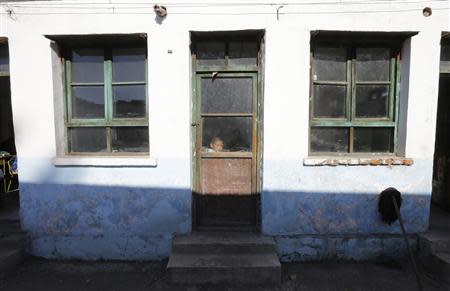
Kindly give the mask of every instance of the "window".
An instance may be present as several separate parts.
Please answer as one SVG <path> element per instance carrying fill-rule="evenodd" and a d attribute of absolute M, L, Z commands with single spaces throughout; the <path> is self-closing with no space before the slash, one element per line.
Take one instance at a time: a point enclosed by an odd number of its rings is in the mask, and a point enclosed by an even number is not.
<path fill-rule="evenodd" d="M 339 43 L 331 41 L 313 42 L 312 51 L 312 83 L 310 107 L 310 142 L 309 147 L 311 155 L 324 154 L 360 154 L 364 153 L 379 154 L 393 154 L 395 150 L 396 120 L 396 92 L 397 88 L 396 84 L 399 50 L 385 43 L 355 43 L 351 42 Z"/>
<path fill-rule="evenodd" d="M 146 48 L 141 46 L 122 46 L 109 47 L 73 47 L 67 50 L 66 66 L 67 142 L 67 153 L 103 153 L 108 154 L 149 153 L 148 115 L 147 104 L 147 81 Z"/>

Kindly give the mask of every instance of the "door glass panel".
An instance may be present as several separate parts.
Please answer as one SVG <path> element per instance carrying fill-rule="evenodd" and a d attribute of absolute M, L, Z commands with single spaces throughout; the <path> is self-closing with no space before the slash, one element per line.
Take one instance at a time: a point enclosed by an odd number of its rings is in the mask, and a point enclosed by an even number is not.
<path fill-rule="evenodd" d="M 346 86 L 324 85 L 314 85 L 314 91 L 313 114 L 314 117 L 325 118 L 345 118 L 345 108 Z"/>
<path fill-rule="evenodd" d="M 141 81 L 145 81 L 145 61 L 146 57 L 145 54 L 145 49 L 141 48 L 128 48 L 124 49 L 114 49 L 112 52 L 112 62 L 113 82 Z"/>
<path fill-rule="evenodd" d="M 70 129 L 70 152 L 103 152 L 107 150 L 106 133 L 106 128 L 90 127 L 83 127 L 81 128 L 74 128 Z"/>
<path fill-rule="evenodd" d="M 112 128 L 112 152 L 149 152 L 149 142 L 148 127 L 118 127 L 116 128 Z"/>
<path fill-rule="evenodd" d="M 393 128 L 354 128 L 354 152 L 378 152 L 382 153 L 387 152 L 393 152 Z"/>
<path fill-rule="evenodd" d="M 226 43 L 223 41 L 200 41 L 196 43 L 196 56 L 198 65 L 225 65 L 225 57 Z"/>
<path fill-rule="evenodd" d="M 113 116 L 116 118 L 140 118 L 145 117 L 146 113 L 146 85 L 114 85 L 113 88 Z"/>
<path fill-rule="evenodd" d="M 389 74 L 390 68 L 389 64 L 390 58 L 390 50 L 387 48 L 358 48 L 356 51 L 356 81 L 389 81 Z"/>
<path fill-rule="evenodd" d="M 348 152 L 348 136 L 349 132 L 348 128 L 319 128 L 311 128 L 311 133 L 310 148 L 312 152 Z"/>
<path fill-rule="evenodd" d="M 313 67 L 314 77 L 314 81 L 347 81 L 347 67 L 346 63 L 347 59 L 347 50 L 343 48 L 317 47 L 319 48 L 314 49 L 314 58 Z"/>
<path fill-rule="evenodd" d="M 356 117 L 361 118 L 373 118 L 388 117 L 389 85 L 356 85 L 356 109 L 355 113 Z"/>
<path fill-rule="evenodd" d="M 104 77 L 104 69 L 103 65 L 104 61 L 103 50 L 101 49 L 77 49 L 72 51 L 72 82 L 83 83 L 103 83 Z"/>
<path fill-rule="evenodd" d="M 203 134 L 202 151 L 207 152 L 247 152 L 252 150 L 252 117 L 209 117 L 203 119 Z"/>
<path fill-rule="evenodd" d="M 239 78 L 236 77 L 232 78 L 219 78 L 214 79 L 210 78 L 201 78 L 202 103 L 201 105 L 203 113 L 252 113 L 253 89 L 253 80 L 251 77 Z"/>
<path fill-rule="evenodd" d="M 253 41 L 231 41 L 229 44 L 229 65 L 257 65 L 258 46 L 257 42 Z"/>
<path fill-rule="evenodd" d="M 72 86 L 72 118 L 76 119 L 97 118 L 104 118 L 104 86 Z"/>

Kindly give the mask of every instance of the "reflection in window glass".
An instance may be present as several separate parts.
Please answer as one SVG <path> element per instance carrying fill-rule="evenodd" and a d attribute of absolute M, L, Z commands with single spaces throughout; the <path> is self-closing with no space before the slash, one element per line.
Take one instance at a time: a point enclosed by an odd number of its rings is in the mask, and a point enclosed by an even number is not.
<path fill-rule="evenodd" d="M 145 103 L 146 99 L 146 85 L 117 85 L 113 87 L 113 116 L 116 118 L 140 118 L 145 117 L 146 111 Z"/>
<path fill-rule="evenodd" d="M 315 81 L 347 81 L 347 51 L 345 48 L 341 48 L 319 47 L 314 50 L 314 54 L 313 71 Z"/>
<path fill-rule="evenodd" d="M 9 58 L 8 45 L 4 44 L 0 46 L 0 71 L 3 72 L 9 72 Z"/>
<path fill-rule="evenodd" d="M 90 127 L 82 127 L 80 128 L 74 128 L 70 129 L 70 152 L 103 152 L 107 150 L 106 133 L 106 128 Z"/>
<path fill-rule="evenodd" d="M 313 115 L 314 117 L 327 118 L 345 118 L 345 109 L 346 105 L 345 101 L 346 95 L 346 86 L 324 85 L 314 85 L 314 94 Z"/>
<path fill-rule="evenodd" d="M 229 65 L 257 65 L 258 45 L 257 41 L 231 41 L 229 44 Z"/>
<path fill-rule="evenodd" d="M 348 138 L 349 128 L 335 128 L 319 127 L 311 128 L 310 147 L 311 152 L 341 152 L 343 153 L 348 152 L 348 146 L 349 142 Z"/>
<path fill-rule="evenodd" d="M 112 128 L 112 152 L 149 152 L 149 142 L 148 127 L 118 127 L 116 128 Z"/>
<path fill-rule="evenodd" d="M 389 64 L 390 58 L 390 50 L 387 48 L 357 48 L 356 53 L 356 64 L 355 68 L 356 72 L 356 81 L 389 81 L 389 74 L 390 68 Z"/>
<path fill-rule="evenodd" d="M 218 78 L 214 79 L 208 78 L 201 78 L 202 104 L 202 113 L 252 113 L 253 89 L 253 82 L 252 78 Z"/>
<path fill-rule="evenodd" d="M 207 152 L 221 151 L 230 152 L 247 152 L 252 150 L 252 117 L 209 117 L 203 119 L 203 143 L 202 141 L 203 150 Z M 222 149 L 220 150 L 220 143 L 222 143 Z"/>
<path fill-rule="evenodd" d="M 354 152 L 369 152 L 382 153 L 393 152 L 393 128 L 354 128 Z"/>
<path fill-rule="evenodd" d="M 104 77 L 104 71 L 103 67 L 104 61 L 104 54 L 102 49 L 77 49 L 72 51 L 72 82 L 81 83 L 103 83 Z"/>
<path fill-rule="evenodd" d="M 145 59 L 146 61 L 145 50 L 142 48 L 124 48 L 122 49 L 113 49 L 112 56 L 112 62 L 113 82 L 143 81 L 145 81 Z"/>
<path fill-rule="evenodd" d="M 225 57 L 226 45 L 224 41 L 200 41 L 196 43 L 196 55 L 197 61 L 199 65 L 225 65 Z"/>
<path fill-rule="evenodd" d="M 104 90 L 103 86 L 72 86 L 72 118 L 78 118 L 82 119 L 91 118 L 104 118 Z"/>
<path fill-rule="evenodd" d="M 356 109 L 355 113 L 356 117 L 365 118 L 387 117 L 388 115 L 389 85 L 356 85 Z"/>

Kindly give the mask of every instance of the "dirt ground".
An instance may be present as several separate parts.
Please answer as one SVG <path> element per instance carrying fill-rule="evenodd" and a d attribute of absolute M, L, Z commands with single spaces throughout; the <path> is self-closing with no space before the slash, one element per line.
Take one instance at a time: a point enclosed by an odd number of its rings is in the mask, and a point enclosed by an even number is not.
<path fill-rule="evenodd" d="M 78 291 L 89 290 L 190 290 L 194 291 L 209 290 L 300 290 L 329 291 L 333 290 L 346 291 L 354 290 L 375 291 L 388 290 L 399 291 L 403 290 L 408 291 L 418 290 L 414 276 L 410 269 L 407 261 L 380 263 L 332 262 L 283 264 L 283 273 L 282 284 L 275 286 L 260 286 L 251 288 L 247 286 L 180 286 L 170 284 L 165 275 L 165 267 L 168 261 L 156 262 L 91 262 L 69 261 L 52 261 L 34 258 L 28 258 L 25 263 L 18 267 L 13 273 L 0 275 L 0 290 L 32 290 L 59 291 L 74 290 Z M 450 286 L 428 276 L 422 275 L 426 290 L 450 290 Z"/>

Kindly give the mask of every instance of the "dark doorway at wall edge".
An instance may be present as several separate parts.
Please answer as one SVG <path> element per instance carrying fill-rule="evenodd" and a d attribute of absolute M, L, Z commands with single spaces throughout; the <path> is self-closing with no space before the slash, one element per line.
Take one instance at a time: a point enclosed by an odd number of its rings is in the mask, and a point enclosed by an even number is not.
<path fill-rule="evenodd" d="M 450 124 L 450 45 L 450 33 L 447 32 L 442 34 L 441 45 L 440 68 L 438 103 L 436 123 L 436 133 L 434 159 L 433 170 L 433 179 L 432 202 L 438 207 L 445 210 L 450 211 L 450 130 L 449 132 Z"/>
<path fill-rule="evenodd" d="M 18 219 L 19 201 L 18 180 L 17 175 L 11 175 L 11 173 L 17 173 L 17 160 L 14 162 L 16 158 L 15 134 L 14 132 L 10 84 L 9 63 L 9 48 L 7 39 L 0 37 L 0 154 L 2 157 L 2 161 L 0 164 L 0 169 L 2 172 L 2 179 L 0 179 L 0 219 L 14 220 Z M 7 158 L 7 154 L 13 157 Z"/>

